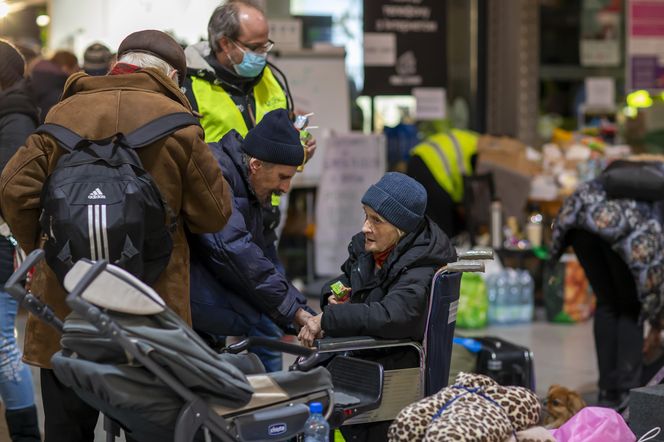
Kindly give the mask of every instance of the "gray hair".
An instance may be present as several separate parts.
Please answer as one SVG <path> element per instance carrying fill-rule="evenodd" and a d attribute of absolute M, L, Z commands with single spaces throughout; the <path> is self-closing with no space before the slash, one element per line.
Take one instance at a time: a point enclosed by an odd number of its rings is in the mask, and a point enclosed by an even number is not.
<path fill-rule="evenodd" d="M 222 37 L 226 37 L 232 40 L 236 40 L 239 36 L 240 31 L 239 10 L 241 5 L 253 8 L 265 14 L 259 4 L 254 0 L 228 0 L 215 9 L 210 18 L 208 25 L 208 39 L 211 49 L 216 53 L 222 51 L 218 42 Z"/>
<path fill-rule="evenodd" d="M 118 63 L 125 63 L 134 65 L 143 68 L 154 68 L 168 76 L 171 77 L 172 73 L 176 71 L 170 64 L 154 55 L 143 52 L 134 52 L 130 51 L 122 55 L 118 61 Z M 179 85 L 178 77 L 176 76 L 172 79 Z"/>
<path fill-rule="evenodd" d="M 251 156 L 244 152 L 241 153 L 242 164 L 246 167 L 248 168 L 251 159 L 255 159 L 259 161 L 263 164 L 263 167 L 269 168 L 274 166 L 275 164 L 276 163 L 271 163 Z"/>

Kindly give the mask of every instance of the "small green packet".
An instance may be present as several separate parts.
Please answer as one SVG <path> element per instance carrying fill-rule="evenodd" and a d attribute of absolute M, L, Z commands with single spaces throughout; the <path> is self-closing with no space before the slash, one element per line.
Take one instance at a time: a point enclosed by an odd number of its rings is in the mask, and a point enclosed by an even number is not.
<path fill-rule="evenodd" d="M 342 302 L 346 301 L 349 297 L 349 288 L 344 285 L 340 280 L 330 285 L 333 294 L 336 300 Z"/>

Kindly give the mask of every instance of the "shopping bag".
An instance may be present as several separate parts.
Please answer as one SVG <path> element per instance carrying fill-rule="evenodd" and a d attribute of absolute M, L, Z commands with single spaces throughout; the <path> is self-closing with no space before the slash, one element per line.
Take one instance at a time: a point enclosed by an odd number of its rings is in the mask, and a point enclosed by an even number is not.
<path fill-rule="evenodd" d="M 632 442 L 636 441 L 635 435 L 629 428 L 622 417 L 613 409 L 597 407 L 585 407 L 564 424 L 558 429 L 551 431 L 558 442 Z"/>
<path fill-rule="evenodd" d="M 479 274 L 471 273 L 463 273 L 461 280 L 460 293 L 456 326 L 460 328 L 484 328 L 487 324 L 487 318 L 489 303 L 487 293 L 487 288 L 483 278 Z"/>

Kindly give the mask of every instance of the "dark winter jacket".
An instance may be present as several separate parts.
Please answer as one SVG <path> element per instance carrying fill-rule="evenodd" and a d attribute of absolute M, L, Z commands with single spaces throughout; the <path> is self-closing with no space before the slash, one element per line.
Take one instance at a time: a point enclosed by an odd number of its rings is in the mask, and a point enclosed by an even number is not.
<path fill-rule="evenodd" d="M 38 125 L 39 121 L 38 110 L 29 92 L 26 81 L 21 81 L 6 90 L 0 92 L 0 172 L 7 163 Z M 13 270 L 13 248 L 7 239 L 0 237 L 0 283 L 6 282 Z"/>
<path fill-rule="evenodd" d="M 664 164 L 657 162 L 643 163 L 617 162 L 597 179 L 581 184 L 573 194 L 565 200 L 554 224 L 552 243 L 552 260 L 557 261 L 568 245 L 567 232 L 576 229 L 583 230 L 595 235 L 610 245 L 626 264 L 633 275 L 641 305 L 641 319 L 664 326 L 664 200 Z M 629 171 L 622 183 L 617 180 L 606 181 L 609 172 L 619 168 Z"/>
<path fill-rule="evenodd" d="M 54 105 L 60 101 L 68 76 L 58 65 L 51 61 L 47 60 L 40 60 L 34 67 L 31 76 L 32 81 L 31 84 L 35 97 L 37 103 L 40 109 L 40 122 L 44 121 L 49 111 Z"/>
<path fill-rule="evenodd" d="M 325 285 L 322 294 L 323 315 L 321 324 L 326 336 L 335 337 L 364 336 L 393 339 L 423 339 L 428 301 L 432 278 L 437 269 L 445 264 L 456 260 L 456 253 L 448 238 L 436 224 L 427 217 L 418 230 L 405 235 L 388 257 L 382 268 L 376 271 L 373 255 L 364 251 L 364 234 L 360 233 L 354 236 L 349 246 L 349 257 L 342 267 L 343 274 L 330 282 L 339 280 L 352 289 L 350 301 L 344 304 L 328 305 L 327 300 L 330 294 L 329 284 Z"/>
<path fill-rule="evenodd" d="M 279 270 L 273 243 L 264 240 L 262 208 L 251 188 L 247 174 L 248 165 L 242 159 L 242 138 L 234 129 L 224 136 L 220 142 L 210 144 L 210 148 L 217 159 L 232 192 L 233 212 L 227 225 L 219 232 L 212 234 L 194 235 L 189 239 L 192 250 L 191 269 L 191 294 L 194 329 L 216 335 L 233 336 L 246 334 L 251 326 L 259 321 L 261 313 L 268 315 L 283 328 L 291 323 L 297 310 L 306 306 L 306 298 L 293 287 Z"/>

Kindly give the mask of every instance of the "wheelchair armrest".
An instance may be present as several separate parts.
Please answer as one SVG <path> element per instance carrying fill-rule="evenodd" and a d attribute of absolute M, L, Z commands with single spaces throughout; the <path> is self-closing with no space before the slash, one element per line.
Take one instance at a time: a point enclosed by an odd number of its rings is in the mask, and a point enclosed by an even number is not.
<path fill-rule="evenodd" d="M 468 272 L 478 272 L 482 273 L 485 271 L 485 267 L 484 262 L 480 261 L 470 260 L 463 260 L 460 261 L 449 263 L 445 266 L 445 270 L 449 273 Z"/>
<path fill-rule="evenodd" d="M 326 338 L 314 341 L 314 346 L 319 353 L 340 352 L 384 348 L 392 347 L 411 346 L 419 345 L 418 342 L 408 339 L 381 339 L 365 336 L 360 336 L 356 337 Z"/>

